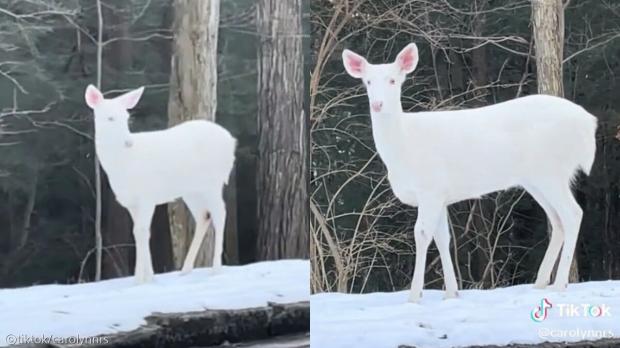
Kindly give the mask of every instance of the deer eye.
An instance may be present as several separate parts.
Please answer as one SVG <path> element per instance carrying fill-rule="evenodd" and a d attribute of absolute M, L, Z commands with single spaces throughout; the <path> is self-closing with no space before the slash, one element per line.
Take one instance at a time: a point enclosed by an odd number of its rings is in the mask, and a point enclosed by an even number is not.
<path fill-rule="evenodd" d="M 393 78 L 389 80 L 389 83 L 392 85 L 396 84 L 395 83 L 395 78 L 394 80 Z"/>

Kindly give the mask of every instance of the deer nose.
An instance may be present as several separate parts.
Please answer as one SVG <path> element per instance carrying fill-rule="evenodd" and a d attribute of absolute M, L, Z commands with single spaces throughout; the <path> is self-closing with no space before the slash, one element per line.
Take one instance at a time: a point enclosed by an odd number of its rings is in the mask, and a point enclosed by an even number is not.
<path fill-rule="evenodd" d="M 376 101 L 371 103 L 371 107 L 372 111 L 376 112 L 380 112 L 382 108 L 383 104 L 383 102 L 376 102 Z"/>

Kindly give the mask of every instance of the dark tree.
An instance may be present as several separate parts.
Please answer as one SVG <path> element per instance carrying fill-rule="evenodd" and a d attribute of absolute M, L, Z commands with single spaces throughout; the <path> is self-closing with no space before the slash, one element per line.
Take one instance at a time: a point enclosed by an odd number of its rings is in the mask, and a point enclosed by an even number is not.
<path fill-rule="evenodd" d="M 304 100 L 305 90 L 303 65 L 302 22 L 302 0 L 261 0 L 258 4 L 258 33 L 260 38 L 258 64 L 258 166 L 257 181 L 258 203 L 258 229 L 257 254 L 259 259 L 295 258 L 308 256 L 308 240 L 309 234 L 307 181 L 308 165 L 308 135 Z"/>

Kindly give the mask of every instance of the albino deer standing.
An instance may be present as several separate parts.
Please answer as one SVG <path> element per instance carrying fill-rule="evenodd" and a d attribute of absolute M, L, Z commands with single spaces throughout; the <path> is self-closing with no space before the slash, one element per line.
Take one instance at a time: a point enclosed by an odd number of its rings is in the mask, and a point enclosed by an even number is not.
<path fill-rule="evenodd" d="M 537 275 L 535 288 L 543 288 L 548 285 L 554 264 L 562 250 L 553 289 L 560 291 L 567 287 L 569 273 L 583 212 L 571 193 L 571 183 L 579 169 L 588 175 L 594 160 L 596 147 L 595 138 L 597 119 L 581 107 L 565 99 L 543 95 L 533 95 L 489 106 L 465 110 L 404 113 L 401 104 L 401 86 L 407 75 L 415 69 L 419 59 L 417 46 L 412 43 L 404 48 L 392 64 L 369 64 L 365 58 L 349 50 L 344 51 L 342 57 L 346 70 L 352 77 L 362 79 L 367 91 L 371 112 L 372 132 L 377 151 L 387 168 L 389 182 L 397 198 L 405 204 L 418 207 L 418 216 L 414 229 L 416 249 L 415 266 L 409 301 L 417 302 L 422 295 L 427 249 L 433 238 L 438 248 L 443 271 L 447 298 L 457 297 L 457 284 L 449 249 L 450 235 L 448 223 L 447 205 L 516 186 L 524 188 L 543 208 L 552 226 L 550 242 Z"/>
<path fill-rule="evenodd" d="M 151 221 L 156 205 L 173 201 L 178 198 L 182 198 L 193 215 L 196 225 L 194 236 L 182 268 L 182 273 L 188 273 L 193 269 L 196 257 L 209 225 L 212 221 L 215 231 L 215 242 L 213 260 L 213 267 L 217 269 L 221 266 L 224 227 L 226 216 L 225 203 L 223 199 L 223 186 L 227 183 L 235 158 L 236 140 L 226 129 L 212 122 L 201 120 L 188 121 L 165 130 L 136 133 L 131 133 L 128 126 L 129 114 L 127 110 L 134 108 L 142 95 L 144 87 L 137 89 L 112 99 L 105 99 L 96 87 L 89 85 L 86 90 L 85 99 L 88 106 L 94 110 L 96 151 L 102 166 L 108 175 L 111 187 L 119 203 L 128 209 L 134 224 L 133 231 L 136 247 L 135 280 L 138 284 L 151 281 L 154 275 L 149 244 Z"/>

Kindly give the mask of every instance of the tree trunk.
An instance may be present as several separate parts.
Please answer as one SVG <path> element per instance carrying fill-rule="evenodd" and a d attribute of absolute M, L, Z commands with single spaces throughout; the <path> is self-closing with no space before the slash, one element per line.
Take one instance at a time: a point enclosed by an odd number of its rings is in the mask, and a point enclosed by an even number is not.
<path fill-rule="evenodd" d="M 258 90 L 258 166 L 257 174 L 258 216 L 257 256 L 261 260 L 284 258 L 309 258 L 308 238 L 309 234 L 307 178 L 308 170 L 308 131 L 304 100 L 305 87 L 303 66 L 302 21 L 302 0 L 259 0 L 258 5 L 257 22 L 260 40 L 258 62 L 259 85 Z"/>
<path fill-rule="evenodd" d="M 95 259 L 96 264 L 95 269 L 95 281 L 101 281 L 103 248 L 102 225 L 102 199 L 103 194 L 102 189 L 102 169 L 96 152 L 94 158 L 95 174 L 96 208 L 95 215 L 95 246 L 96 250 Z M 101 91 L 102 87 L 103 45 L 103 16 L 101 0 L 96 0 L 97 13 L 98 17 L 97 44 L 97 79 L 96 86 Z"/>
<path fill-rule="evenodd" d="M 224 242 L 224 247 L 227 264 L 239 264 L 240 257 L 239 256 L 239 250 L 238 227 L 237 223 L 238 215 L 236 200 L 237 192 L 236 177 L 237 165 L 234 165 L 227 185 L 224 191 L 224 198 L 226 202 L 226 216 Z"/>
<path fill-rule="evenodd" d="M 474 89 L 474 96 L 482 100 L 476 100 L 476 104 L 487 105 L 486 101 L 490 99 L 487 93 L 491 92 L 482 86 L 488 86 L 488 70 L 487 49 L 483 39 L 478 39 L 473 42 L 481 47 L 479 47 L 472 51 L 472 61 Z M 472 20 L 472 36 L 481 38 L 484 37 L 484 32 L 486 25 L 487 17 L 484 11 L 487 9 L 488 1 L 486 0 L 481 0 L 473 3 L 476 14 Z"/>
<path fill-rule="evenodd" d="M 564 10 L 562 0 L 532 0 L 532 17 L 533 33 L 535 44 L 537 75 L 538 93 L 564 97 L 563 78 L 563 61 L 564 29 Z M 575 256 L 571 265 L 569 280 L 572 282 L 578 282 L 579 278 L 577 257 Z"/>
<path fill-rule="evenodd" d="M 117 201 L 109 183 L 107 173 L 102 170 L 101 175 L 102 225 L 102 237 L 106 250 L 102 256 L 102 278 L 106 279 L 133 275 L 135 258 L 135 249 L 128 246 L 134 243 L 131 218 L 127 210 Z M 113 7 L 102 7 L 103 15 L 106 20 L 104 33 L 112 37 L 130 37 L 130 4 L 118 0 L 112 3 Z M 131 67 L 133 53 L 132 42 L 127 40 L 121 40 L 111 44 L 106 50 L 106 67 L 111 67 L 119 71 Z"/>
<path fill-rule="evenodd" d="M 562 67 L 564 36 L 564 14 L 563 5 L 561 0 L 532 0 L 532 21 L 536 56 L 538 91 L 539 94 L 548 94 L 563 97 L 564 94 L 563 89 Z"/>
<path fill-rule="evenodd" d="M 168 110 L 170 126 L 192 119 L 202 119 L 215 121 L 217 96 L 217 44 L 219 21 L 219 0 L 200 1 L 196 0 L 175 0 L 174 5 L 175 15 L 173 31 L 174 33 L 173 54 L 171 66 L 170 91 Z M 190 212 L 182 202 L 170 203 L 168 208 L 174 261 L 176 267 L 181 268 L 194 232 L 194 223 Z M 198 255 L 196 266 L 209 266 L 212 258 L 214 233 L 210 227 Z"/>

